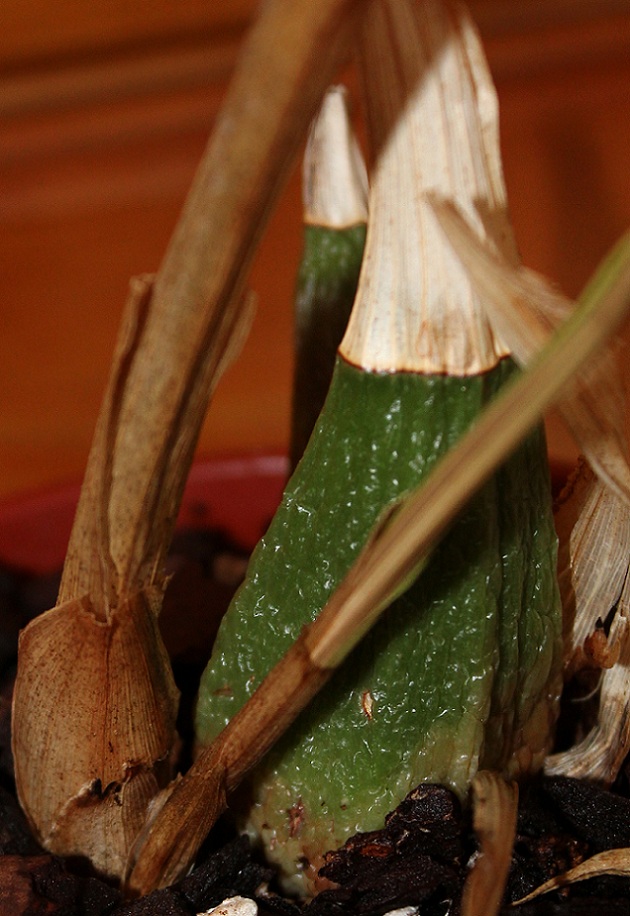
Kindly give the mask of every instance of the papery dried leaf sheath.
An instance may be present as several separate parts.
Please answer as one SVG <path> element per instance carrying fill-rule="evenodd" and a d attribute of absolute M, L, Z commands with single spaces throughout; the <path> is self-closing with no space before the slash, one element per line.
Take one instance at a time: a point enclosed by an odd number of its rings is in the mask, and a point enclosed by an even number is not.
<path fill-rule="evenodd" d="M 420 16 L 404 3 L 396 5 L 397 28 L 392 27 L 393 12 L 382 2 L 365 21 L 363 48 L 377 47 L 387 34 L 392 44 L 391 53 L 367 53 L 360 58 L 369 132 L 376 162 L 370 190 L 370 211 L 379 213 L 379 219 L 370 221 L 357 300 L 339 353 L 353 365 L 380 372 L 404 371 L 469 376 L 493 368 L 510 350 L 488 323 L 483 305 L 463 267 L 444 241 L 431 208 L 424 196 L 429 190 L 457 198 L 482 234 L 496 231 L 503 250 L 514 252 L 515 245 L 507 214 L 507 205 L 499 152 L 497 98 L 472 21 L 453 4 L 441 3 L 441 15 Z M 478 215 L 473 203 L 482 200 L 484 220 Z M 408 168 L 395 168 L 396 161 L 407 163 Z"/>
<path fill-rule="evenodd" d="M 557 515 L 559 532 L 564 541 L 569 558 L 561 569 L 560 584 L 565 593 L 568 615 L 566 647 L 568 675 L 583 667 L 597 667 L 599 659 L 589 652 L 590 641 L 599 623 L 604 645 L 599 688 L 599 710 L 596 724 L 582 741 L 568 750 L 548 758 L 544 768 L 549 775 L 561 774 L 612 784 L 630 748 L 630 513 L 625 503 L 620 500 L 583 464 L 573 480 Z M 604 623 L 609 631 L 605 637 Z"/>
<path fill-rule="evenodd" d="M 117 532 L 111 532 L 108 510 L 119 400 L 127 382 L 127 374 L 137 352 L 151 299 L 151 278 L 141 278 L 133 282 L 109 384 L 96 432 L 90 465 L 82 497 L 93 518 L 97 534 L 83 526 L 80 511 L 75 522 L 75 548 L 67 567 L 69 575 L 58 606 L 32 621 L 20 636 L 18 675 L 14 691 L 12 736 L 17 794 L 36 834 L 45 847 L 59 854 L 85 856 L 101 874 L 119 877 L 123 872 L 128 851 L 143 822 L 149 802 L 171 777 L 178 695 L 158 627 L 164 582 L 158 574 L 155 583 L 123 582 L 118 578 L 108 546 L 116 541 Z"/>
<path fill-rule="evenodd" d="M 365 164 L 351 123 L 346 89 L 340 85 L 331 88 L 324 98 L 321 109 L 311 126 L 305 151 L 303 166 L 303 189 L 304 221 L 306 225 L 332 228 L 339 230 L 367 222 L 368 179 Z"/>
<path fill-rule="evenodd" d="M 630 510 L 595 474 L 583 459 L 561 495 L 555 515 L 557 528 L 562 546 L 559 561 L 560 584 L 565 608 L 565 650 L 568 675 L 589 663 L 585 658 L 585 643 L 594 631 L 599 618 L 603 626 L 611 613 L 619 604 L 627 577 L 630 560 Z"/>
<path fill-rule="evenodd" d="M 143 823 L 148 803 L 169 776 L 174 737 L 177 694 L 156 622 L 161 594 L 156 590 L 127 599 L 111 612 L 109 621 L 99 620 L 87 598 L 66 603 L 36 619 L 22 635 L 20 643 L 21 663 L 29 672 L 28 681 L 19 680 L 15 702 L 18 712 L 28 704 L 30 716 L 19 714 L 13 720 L 13 742 L 17 783 L 28 804 L 26 812 L 37 811 L 37 818 L 29 818 L 42 845 L 69 855 L 88 856 L 97 869 L 106 874 L 122 874 L 127 850 Z"/>

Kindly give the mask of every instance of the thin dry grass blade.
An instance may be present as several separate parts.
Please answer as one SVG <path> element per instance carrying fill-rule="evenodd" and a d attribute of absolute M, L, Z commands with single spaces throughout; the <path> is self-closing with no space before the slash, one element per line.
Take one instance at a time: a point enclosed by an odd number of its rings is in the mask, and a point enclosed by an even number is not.
<path fill-rule="evenodd" d="M 577 312 L 538 357 L 530 369 L 502 392 L 455 448 L 441 462 L 425 484 L 409 496 L 380 527 L 326 607 L 264 681 L 212 745 L 203 751 L 189 772 L 178 783 L 142 839 L 130 868 L 129 887 L 137 893 L 172 882 L 192 864 L 201 841 L 226 805 L 227 794 L 261 758 L 338 666 L 401 588 L 423 565 L 432 547 L 460 507 L 530 429 L 576 371 L 616 329 L 630 306 L 630 258 L 595 309 L 593 302 Z"/>
<path fill-rule="evenodd" d="M 433 196 L 430 202 L 449 240 L 477 287 L 497 331 L 510 346 L 517 360 L 525 365 L 549 338 L 553 331 L 573 310 L 574 304 L 551 288 L 548 282 L 528 269 L 515 267 L 483 241 L 467 219 L 452 202 L 440 200 Z M 559 403 L 559 410 L 584 453 L 600 477 L 630 506 L 630 463 L 625 431 L 624 381 L 614 345 L 608 345 L 589 366 L 584 366 Z M 599 268 L 592 282 L 583 292 L 580 301 L 586 301 L 596 295 L 607 274 L 613 274 L 628 256 L 630 238 L 629 234 L 621 239 Z"/>
<path fill-rule="evenodd" d="M 462 916 L 494 916 L 499 912 L 511 864 L 518 810 L 518 786 L 515 782 L 508 783 L 498 774 L 481 770 L 472 782 L 473 825 L 480 847 L 480 851 L 464 884 L 462 903 Z"/>
<path fill-rule="evenodd" d="M 550 891 L 560 889 L 587 879 L 603 876 L 615 876 L 626 877 L 630 876 L 630 849 L 623 848 L 608 850 L 593 856 L 563 874 L 555 876 L 524 897 L 511 904 L 515 907 L 528 902 Z"/>

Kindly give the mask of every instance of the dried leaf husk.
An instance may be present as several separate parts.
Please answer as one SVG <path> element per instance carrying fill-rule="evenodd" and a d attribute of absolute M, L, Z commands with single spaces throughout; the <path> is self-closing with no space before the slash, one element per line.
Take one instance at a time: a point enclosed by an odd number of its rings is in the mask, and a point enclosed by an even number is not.
<path fill-rule="evenodd" d="M 605 876 L 611 876 L 630 877 L 630 848 L 606 850 L 591 857 L 563 874 L 555 876 L 541 885 L 529 894 L 513 903 L 515 907 L 521 905 L 553 890 L 557 890 L 590 878 Z"/>
<path fill-rule="evenodd" d="M 303 188 L 304 222 L 309 225 L 339 229 L 367 223 L 368 176 L 364 160 L 350 120 L 347 91 L 343 85 L 330 87 L 325 96 L 320 109 L 310 128 L 303 161 Z"/>
<path fill-rule="evenodd" d="M 152 503 L 152 528 L 143 538 L 132 523 L 141 519 L 136 494 L 127 488 L 127 526 L 114 522 L 116 460 L 128 468 L 130 453 L 118 441 L 121 401 L 130 394 L 129 373 L 142 349 L 143 333 L 152 304 L 153 278 L 141 277 L 133 280 L 74 525 L 57 606 L 31 622 L 20 636 L 17 675 L 13 700 L 12 741 L 18 797 L 36 835 L 45 848 L 60 855 L 85 857 L 100 874 L 116 879 L 122 876 L 131 843 L 143 823 L 148 802 L 171 777 L 171 759 L 176 741 L 177 691 L 157 623 L 165 583 L 159 558 L 146 544 L 156 544 L 165 552 L 171 536 L 170 492 Z M 150 449 L 150 443 L 137 444 L 132 457 L 139 459 Z M 136 551 L 120 549 L 130 539 Z M 137 566 L 132 574 L 127 567 L 138 557 Z"/>
<path fill-rule="evenodd" d="M 123 601 L 105 621 L 99 618 L 87 598 L 68 602 L 35 619 L 20 637 L 21 666 L 29 675 L 17 680 L 13 709 L 30 711 L 30 715 L 15 715 L 13 726 L 16 784 L 21 803 L 41 844 L 58 855 L 88 857 L 96 869 L 105 875 L 122 875 L 129 847 L 141 827 L 149 801 L 170 778 L 178 696 L 157 625 L 160 591 L 149 589 Z"/>
<path fill-rule="evenodd" d="M 464 885 L 462 903 L 462 916 L 495 916 L 499 911 L 511 865 L 517 818 L 518 800 L 518 786 L 515 782 L 508 783 L 499 774 L 489 771 L 479 771 L 472 783 L 473 825 L 480 849 Z"/>
<path fill-rule="evenodd" d="M 370 218 L 363 265 L 355 305 L 339 352 L 350 363 L 374 372 L 410 372 L 468 377 L 494 368 L 510 349 L 490 325 L 482 302 L 467 272 L 445 241 L 424 192 L 434 191 L 458 200 L 483 236 L 491 236 L 502 249 L 514 253 L 515 245 L 508 217 L 498 138 L 498 101 L 476 29 L 465 9 L 458 4 L 441 2 L 397 3 L 379 2 L 364 20 L 359 55 L 369 137 L 375 161 L 370 188 Z M 475 208 L 476 201 L 483 201 L 483 220 Z"/>
<path fill-rule="evenodd" d="M 582 460 L 560 495 L 555 515 L 556 528 L 560 539 L 559 578 L 565 613 L 565 645 L 567 676 L 591 663 L 585 647 L 598 622 L 610 624 L 609 615 L 618 606 L 626 580 L 630 558 L 630 510 L 596 475 L 588 463 Z"/>
<path fill-rule="evenodd" d="M 569 485 L 557 514 L 559 534 L 570 559 L 561 568 L 560 580 L 565 606 L 569 612 L 566 641 L 567 655 L 567 677 L 584 667 L 601 668 L 597 722 L 581 742 L 547 759 L 544 770 L 550 775 L 565 775 L 609 784 L 613 782 L 630 748 L 630 579 L 628 572 L 630 557 L 630 512 L 627 506 L 598 479 L 584 462 Z"/>

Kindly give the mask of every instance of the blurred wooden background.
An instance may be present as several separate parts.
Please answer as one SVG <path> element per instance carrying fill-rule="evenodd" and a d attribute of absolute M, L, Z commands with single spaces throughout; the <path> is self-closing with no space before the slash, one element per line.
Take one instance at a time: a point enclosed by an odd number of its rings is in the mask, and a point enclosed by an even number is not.
<path fill-rule="evenodd" d="M 0 497 L 81 477 L 130 275 L 156 270 L 202 151 L 256 3 L 247 0 L 1 0 L 0 51 Z M 566 293 L 576 294 L 604 251 L 630 223 L 629 154 L 630 144 L 630 0 L 474 0 L 470 4 L 481 30 L 501 101 L 505 171 L 517 236 L 526 263 L 553 278 Z M 250 283 L 260 297 L 256 324 L 239 362 L 226 377 L 211 409 L 199 449 L 206 455 L 244 449 L 284 449 L 287 440 L 291 362 L 291 297 L 301 240 L 298 174 L 290 183 L 260 251 Z M 553 453 L 571 457 L 574 446 L 554 427 Z"/>

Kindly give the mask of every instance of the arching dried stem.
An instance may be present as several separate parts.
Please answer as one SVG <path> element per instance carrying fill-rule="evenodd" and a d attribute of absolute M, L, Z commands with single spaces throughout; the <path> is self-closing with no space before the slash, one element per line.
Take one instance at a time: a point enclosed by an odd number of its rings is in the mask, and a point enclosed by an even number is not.
<path fill-rule="evenodd" d="M 135 834 L 157 789 L 168 780 L 177 699 L 170 668 L 156 625 L 164 586 L 163 564 L 200 427 L 215 382 L 247 325 L 249 308 L 242 309 L 247 271 L 261 233 L 305 130 L 336 68 L 351 18 L 366 0 L 267 0 L 252 32 L 180 220 L 155 281 L 142 280 L 135 284 L 101 411 L 64 570 L 58 607 L 33 623 L 22 636 L 13 711 L 16 776 L 19 798 L 39 838 L 56 853 L 88 856 L 98 870 L 119 878 Z"/>

